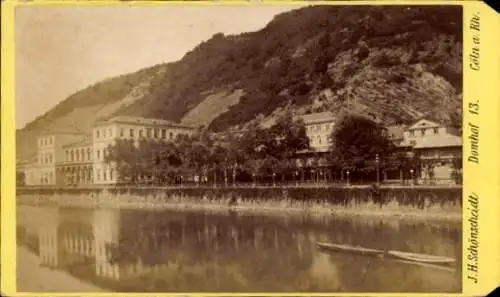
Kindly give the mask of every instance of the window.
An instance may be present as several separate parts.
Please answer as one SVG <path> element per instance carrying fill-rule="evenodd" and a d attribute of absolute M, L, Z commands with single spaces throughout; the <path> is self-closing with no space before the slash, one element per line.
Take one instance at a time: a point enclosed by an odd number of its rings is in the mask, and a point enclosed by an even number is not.
<path fill-rule="evenodd" d="M 173 138 L 173 132 L 170 132 L 169 135 L 170 140 L 174 139 Z"/>
<path fill-rule="evenodd" d="M 151 128 L 147 128 L 147 129 L 146 133 L 148 138 L 152 137 L 151 136 Z"/>
<path fill-rule="evenodd" d="M 85 161 L 85 152 L 83 148 L 82 148 L 80 152 L 81 153 L 81 157 L 82 161 Z"/>
<path fill-rule="evenodd" d="M 69 161 L 73 162 L 74 160 L 74 152 L 75 151 L 71 150 L 71 160 Z"/>
<path fill-rule="evenodd" d="M 120 131 L 120 137 L 124 137 L 124 135 L 125 133 L 123 128 L 121 128 Z"/>
<path fill-rule="evenodd" d="M 113 181 L 113 169 L 110 169 L 109 177 L 111 181 L 112 179 Z"/>
<path fill-rule="evenodd" d="M 111 128 L 109 128 L 108 131 L 109 136 L 112 137 L 113 137 L 113 133 Z"/>
<path fill-rule="evenodd" d="M 434 134 L 438 134 L 439 133 L 439 129 L 436 127 L 437 128 L 433 128 L 433 130 Z"/>
<path fill-rule="evenodd" d="M 415 131 L 413 130 L 411 130 L 410 133 L 411 136 L 415 136 Z"/>
<path fill-rule="evenodd" d="M 107 179 L 107 173 L 104 169 L 103 174 L 103 180 L 106 181 Z"/>
<path fill-rule="evenodd" d="M 100 180 L 101 178 L 100 174 L 100 170 L 98 168 L 96 171 L 96 180 Z"/>
<path fill-rule="evenodd" d="M 43 140 L 41 139 L 39 139 L 39 146 L 43 146 Z"/>
<path fill-rule="evenodd" d="M 318 143 L 321 144 L 322 144 L 321 136 L 318 136 Z"/>
<path fill-rule="evenodd" d="M 65 151 L 66 155 L 66 161 L 69 161 L 69 151 L 67 150 Z"/>
<path fill-rule="evenodd" d="M 131 138 L 134 138 L 134 129 L 131 128 L 129 131 L 129 134 Z"/>
<path fill-rule="evenodd" d="M 97 157 L 96 155 L 98 161 L 100 158 L 100 150 L 98 150 L 96 151 L 97 155 Z"/>
<path fill-rule="evenodd" d="M 104 128 L 103 133 L 103 138 L 106 138 L 107 136 L 106 130 Z"/>
<path fill-rule="evenodd" d="M 52 145 L 52 137 L 50 137 L 49 140 L 49 144 Z"/>
<path fill-rule="evenodd" d="M 154 133 L 154 138 L 158 138 L 159 136 L 159 129 L 157 128 L 155 128 Z"/>
<path fill-rule="evenodd" d="M 96 138 L 100 138 L 100 131 L 98 130 L 96 130 Z"/>
<path fill-rule="evenodd" d="M 76 152 L 76 161 L 79 161 L 80 159 L 80 154 L 79 150 L 76 150 L 75 154 Z"/>
<path fill-rule="evenodd" d="M 87 158 L 90 162 L 91 158 L 91 150 L 89 149 L 87 149 Z"/>
<path fill-rule="evenodd" d="M 52 154 L 49 154 L 49 163 L 52 164 Z"/>
<path fill-rule="evenodd" d="M 142 138 L 143 138 L 143 131 L 141 128 L 139 131 L 139 137 Z"/>
<path fill-rule="evenodd" d="M 161 135 L 162 139 L 166 139 L 166 129 L 162 129 L 161 131 Z"/>

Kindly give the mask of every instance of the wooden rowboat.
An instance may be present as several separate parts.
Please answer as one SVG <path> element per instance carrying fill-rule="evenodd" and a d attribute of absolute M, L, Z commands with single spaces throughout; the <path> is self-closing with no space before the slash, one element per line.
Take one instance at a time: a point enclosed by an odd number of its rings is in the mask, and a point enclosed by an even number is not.
<path fill-rule="evenodd" d="M 456 261 L 454 258 L 439 256 L 423 254 L 405 252 L 397 251 L 392 251 L 392 250 L 387 252 L 387 256 L 398 259 L 417 262 L 433 264 L 439 264 L 446 265 L 455 263 Z"/>
<path fill-rule="evenodd" d="M 343 245 L 327 243 L 316 243 L 317 247 L 330 251 L 347 252 L 364 255 L 381 256 L 385 253 L 384 252 L 380 250 L 365 248 L 358 246 Z"/>
<path fill-rule="evenodd" d="M 371 249 L 358 246 L 343 245 L 327 243 L 316 243 L 317 247 L 323 249 L 330 251 L 339 252 L 344 252 L 363 255 L 375 256 L 406 261 L 423 263 L 432 264 L 445 265 L 449 265 L 455 263 L 456 261 L 454 258 L 439 256 L 406 252 L 390 250 L 388 251 L 375 249 Z"/>

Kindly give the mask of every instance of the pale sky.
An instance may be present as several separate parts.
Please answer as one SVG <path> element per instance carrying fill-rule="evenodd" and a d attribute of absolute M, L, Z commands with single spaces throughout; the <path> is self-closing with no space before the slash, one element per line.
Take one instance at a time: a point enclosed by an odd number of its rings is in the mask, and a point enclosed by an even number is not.
<path fill-rule="evenodd" d="M 291 6 L 159 6 L 155 7 L 104 7 L 82 8 L 60 7 L 56 8 L 42 7 L 17 7 L 15 25 L 16 43 L 16 128 L 22 128 L 27 123 L 46 112 L 68 96 L 77 91 L 105 78 L 131 72 L 160 63 L 178 60 L 187 52 L 216 33 L 233 34 L 258 30 L 264 27 L 275 15 L 299 7 Z"/>

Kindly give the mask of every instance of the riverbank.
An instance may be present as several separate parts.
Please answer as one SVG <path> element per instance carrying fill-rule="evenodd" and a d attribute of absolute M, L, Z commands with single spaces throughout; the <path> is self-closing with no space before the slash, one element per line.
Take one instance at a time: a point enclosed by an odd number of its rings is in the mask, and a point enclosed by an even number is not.
<path fill-rule="evenodd" d="M 333 216 L 416 219 L 427 220 L 461 221 L 462 217 L 461 196 L 461 189 L 408 189 L 386 190 L 378 197 L 373 197 L 369 188 L 355 189 L 314 189 L 246 188 L 239 191 L 226 189 L 194 188 L 169 190 L 165 189 L 136 189 L 104 189 L 98 190 L 66 189 L 55 192 L 42 191 L 29 193 L 25 191 L 18 193 L 17 199 L 19 204 L 40 205 L 52 205 L 62 207 L 103 208 L 163 210 L 183 210 L 213 212 L 236 212 L 244 214 L 281 215 L 305 214 L 315 216 Z"/>
<path fill-rule="evenodd" d="M 78 279 L 65 272 L 48 268 L 49 267 L 41 267 L 39 258 L 25 247 L 21 246 L 17 246 L 17 274 L 16 278 L 17 282 L 17 291 L 20 292 L 105 292 L 105 290 L 94 285 Z"/>

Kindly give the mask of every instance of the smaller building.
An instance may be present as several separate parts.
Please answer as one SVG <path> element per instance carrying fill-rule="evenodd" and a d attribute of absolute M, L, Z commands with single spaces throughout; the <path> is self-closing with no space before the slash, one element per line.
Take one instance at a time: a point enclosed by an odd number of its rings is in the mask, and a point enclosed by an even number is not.
<path fill-rule="evenodd" d="M 419 181 L 423 183 L 448 183 L 453 182 L 456 178 L 457 171 L 461 171 L 462 145 L 462 139 L 459 135 L 459 131 L 436 122 L 425 119 L 421 119 L 408 127 L 404 132 L 403 140 L 397 144 L 402 148 L 410 149 L 420 157 L 422 167 L 420 171 Z"/>
<path fill-rule="evenodd" d="M 304 115 L 301 116 L 305 124 L 306 134 L 310 141 L 310 148 L 317 152 L 326 152 L 329 150 L 331 143 L 331 134 L 334 129 L 336 118 L 331 112 L 319 112 L 321 113 L 316 113 Z"/>

